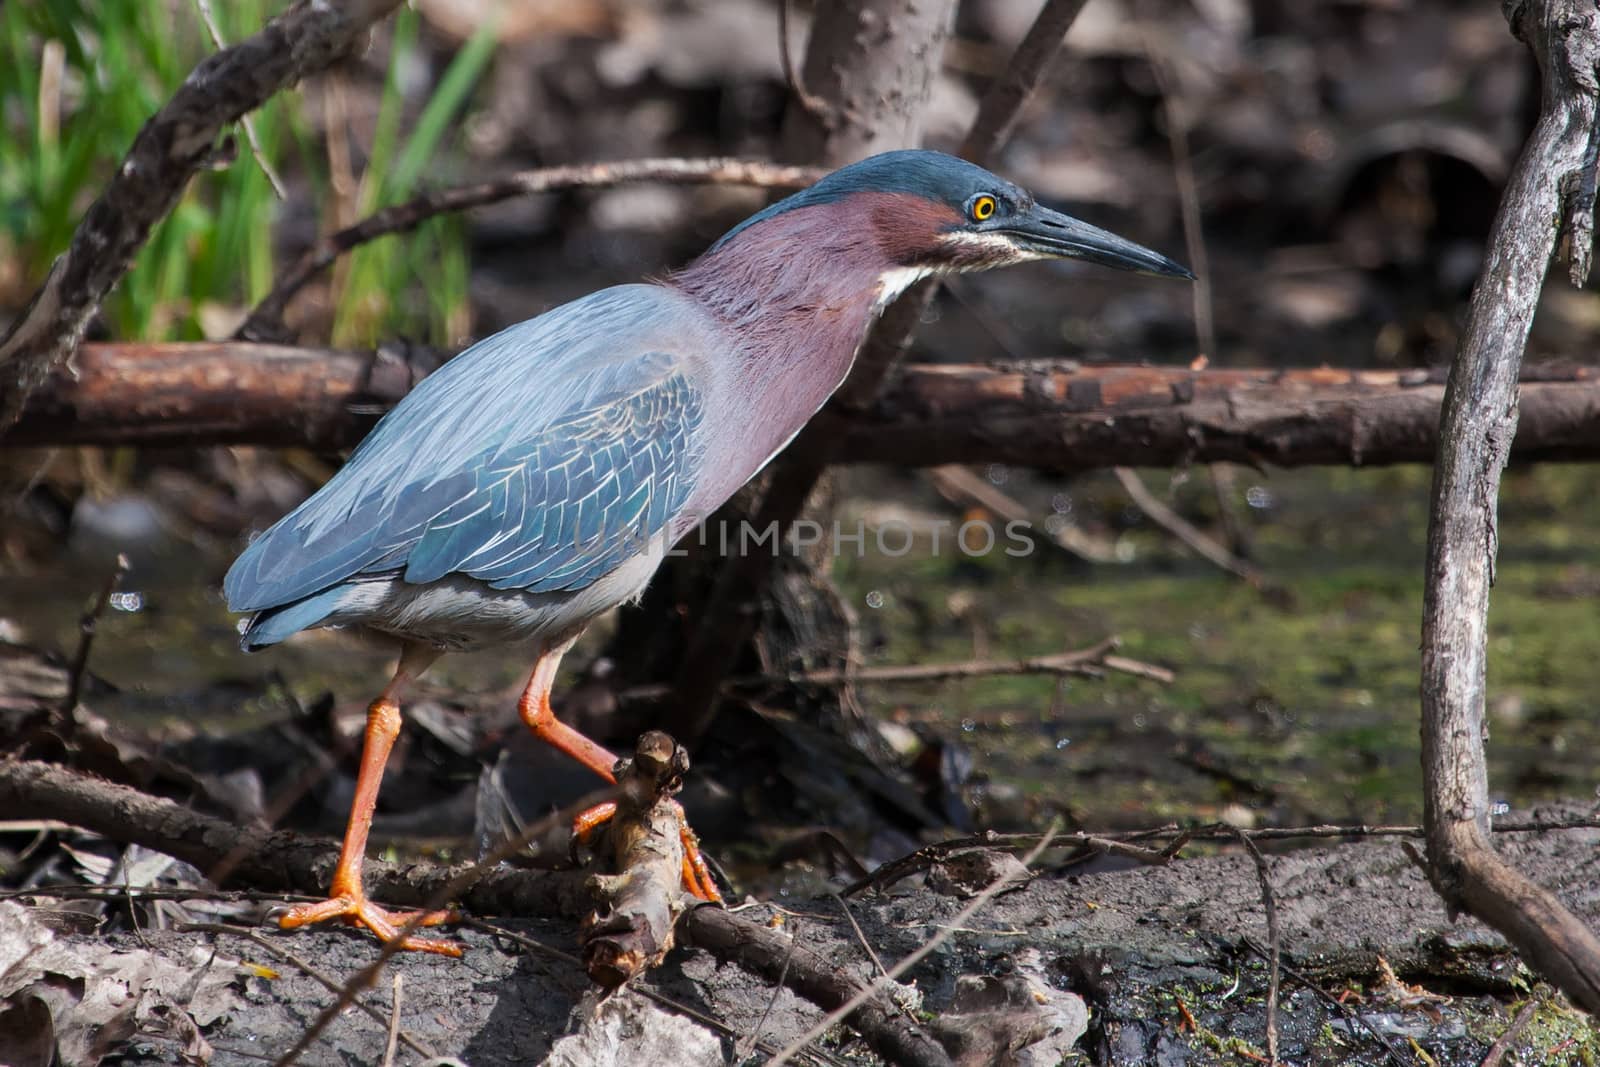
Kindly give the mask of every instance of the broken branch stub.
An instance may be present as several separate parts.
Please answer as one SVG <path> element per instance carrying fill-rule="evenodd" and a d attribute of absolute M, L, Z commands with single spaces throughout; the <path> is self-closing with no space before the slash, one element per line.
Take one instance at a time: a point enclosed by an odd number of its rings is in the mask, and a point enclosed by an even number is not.
<path fill-rule="evenodd" d="M 619 760 L 617 768 L 618 798 L 608 819 L 602 810 L 593 820 L 580 816 L 579 823 L 603 824 L 615 874 L 593 874 L 586 886 L 596 899 L 596 908 L 584 919 L 581 937 L 583 959 L 591 980 L 610 991 L 660 963 L 674 944 L 673 930 L 687 903 L 682 879 L 686 863 L 683 808 L 673 799 L 689 766 L 688 754 L 668 734 L 651 730 L 640 737 L 633 757 Z"/>

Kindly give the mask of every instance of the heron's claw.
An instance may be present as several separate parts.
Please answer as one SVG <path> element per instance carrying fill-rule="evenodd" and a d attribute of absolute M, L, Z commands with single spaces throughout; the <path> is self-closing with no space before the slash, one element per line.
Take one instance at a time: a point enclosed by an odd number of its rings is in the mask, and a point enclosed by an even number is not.
<path fill-rule="evenodd" d="M 366 927 L 384 942 L 392 942 L 399 938 L 400 929 L 411 922 L 417 912 L 391 912 L 373 903 L 364 896 L 359 894 L 332 897 L 323 901 L 295 906 L 279 918 L 280 928 L 290 929 L 340 918 L 352 925 Z M 463 947 L 454 942 L 407 935 L 399 946 L 404 950 L 426 952 L 458 958 L 463 955 Z M 432 926 L 454 921 L 460 917 L 452 909 L 424 913 L 416 926 Z"/>

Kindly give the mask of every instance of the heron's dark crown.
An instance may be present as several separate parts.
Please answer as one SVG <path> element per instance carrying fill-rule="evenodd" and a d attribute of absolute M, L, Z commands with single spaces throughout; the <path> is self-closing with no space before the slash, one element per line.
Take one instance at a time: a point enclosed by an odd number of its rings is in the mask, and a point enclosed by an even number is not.
<path fill-rule="evenodd" d="M 962 215 L 973 198 L 984 193 L 995 197 L 1009 210 L 1024 210 L 1033 204 L 1031 195 L 1016 185 L 970 162 L 936 151 L 915 149 L 885 152 L 841 168 L 811 186 L 747 218 L 721 237 L 709 250 L 715 252 L 745 230 L 796 209 L 837 202 L 860 192 L 914 195 Z"/>

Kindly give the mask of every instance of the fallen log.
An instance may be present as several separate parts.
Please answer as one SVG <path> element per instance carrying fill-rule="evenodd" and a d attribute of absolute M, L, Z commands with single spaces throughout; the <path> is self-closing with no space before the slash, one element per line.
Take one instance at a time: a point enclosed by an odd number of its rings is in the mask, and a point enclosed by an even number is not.
<path fill-rule="evenodd" d="M 0 809 L 13 819 L 52 819 L 87 829 L 117 841 L 138 843 L 188 862 L 203 872 L 227 865 L 230 884 L 319 896 L 327 885 L 337 854 L 337 842 L 287 832 L 241 827 L 190 809 L 174 802 L 49 763 L 21 760 L 0 761 Z M 472 913 L 522 916 L 587 916 L 594 906 L 584 873 L 470 865 L 447 867 L 423 861 L 402 864 L 367 859 L 364 883 L 376 899 L 404 906 L 425 906 L 460 884 L 459 902 Z M 791 950 L 778 934 L 740 916 L 715 907 L 699 907 L 682 914 L 679 932 L 722 961 L 737 964 L 831 1010 L 850 999 L 864 986 L 849 971 L 813 962 L 808 952 L 793 966 L 783 965 Z M 909 1014 L 898 1011 L 885 994 L 861 1003 L 846 1020 L 891 1064 L 942 1065 L 949 1062 L 941 1048 Z M 339 935 L 321 930 L 295 935 L 304 940 Z M 390 959 L 391 967 L 404 965 L 405 953 Z M 474 878 L 463 882 L 461 875 L 470 869 Z"/>
<path fill-rule="evenodd" d="M 1443 386 L 1442 370 L 1220 369 L 1041 361 L 1022 364 L 909 365 L 846 439 L 837 459 L 921 467 L 955 463 L 998 463 L 1063 470 L 1226 461 L 1283 466 L 1328 465 L 1366 466 L 1432 461 Z M 440 361 L 434 352 L 391 349 L 359 353 L 236 342 L 181 344 L 87 344 L 75 360 L 75 374 L 60 371 L 36 392 L 19 424 L 0 437 L 0 447 L 48 445 L 145 445 L 245 444 L 335 449 L 350 446 Z M 1522 462 L 1600 458 L 1600 366 L 1536 365 L 1524 368 L 1520 393 L 1521 418 L 1511 457 Z"/>

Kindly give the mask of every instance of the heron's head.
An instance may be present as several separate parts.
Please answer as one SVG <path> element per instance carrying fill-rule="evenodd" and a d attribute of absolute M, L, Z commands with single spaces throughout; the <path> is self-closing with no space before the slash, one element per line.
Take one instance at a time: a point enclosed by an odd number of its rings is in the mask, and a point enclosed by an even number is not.
<path fill-rule="evenodd" d="M 1077 259 L 1129 271 L 1193 279 L 1191 271 L 1159 253 L 1040 204 L 1026 190 L 974 164 L 931 150 L 907 150 L 882 153 L 839 169 L 812 186 L 752 216 L 723 236 L 713 248 L 713 252 L 746 232 L 802 208 L 836 213 L 840 225 L 866 229 L 888 262 L 884 266 L 919 272 L 975 271 L 1041 259 Z"/>

